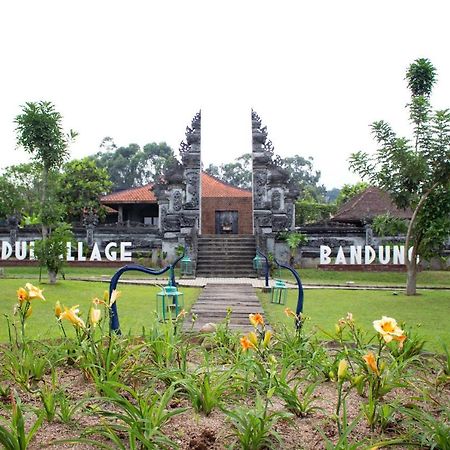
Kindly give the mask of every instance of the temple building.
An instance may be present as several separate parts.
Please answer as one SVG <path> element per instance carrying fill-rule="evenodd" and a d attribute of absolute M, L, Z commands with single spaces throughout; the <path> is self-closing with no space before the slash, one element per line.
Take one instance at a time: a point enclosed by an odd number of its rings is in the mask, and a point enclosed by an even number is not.
<path fill-rule="evenodd" d="M 203 171 L 201 177 L 201 234 L 253 234 L 252 213 L 252 191 L 233 186 L 217 179 Z M 108 211 L 107 222 L 111 223 L 126 224 L 133 226 L 159 226 L 159 211 L 157 199 L 152 189 L 152 184 L 115 192 L 100 198 L 103 205 L 109 207 Z"/>

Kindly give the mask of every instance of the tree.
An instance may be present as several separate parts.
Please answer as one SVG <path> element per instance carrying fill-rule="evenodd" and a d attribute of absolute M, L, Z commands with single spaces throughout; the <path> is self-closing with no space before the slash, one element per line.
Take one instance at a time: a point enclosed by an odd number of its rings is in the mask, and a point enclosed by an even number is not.
<path fill-rule="evenodd" d="M 288 172 L 292 181 L 298 184 L 302 196 L 307 195 L 311 196 L 317 200 L 322 199 L 326 191 L 324 186 L 318 184 L 320 177 L 320 171 L 313 171 L 312 158 L 306 159 L 298 155 L 292 157 L 280 158 L 279 162 L 282 168 Z M 218 165 L 210 164 L 205 171 L 211 175 L 227 183 L 243 188 L 250 189 L 252 181 L 252 167 L 251 154 L 247 153 L 237 158 L 235 162 Z"/>
<path fill-rule="evenodd" d="M 235 162 L 222 164 L 218 166 L 211 163 L 205 171 L 211 175 L 221 180 L 234 186 L 246 189 L 251 189 L 252 175 L 251 158 L 251 154 L 247 153 L 237 158 Z"/>
<path fill-rule="evenodd" d="M 35 162 L 41 169 L 41 208 L 42 234 L 43 238 L 47 237 L 48 231 L 48 215 L 44 214 L 52 204 L 49 201 L 49 194 L 51 172 L 56 171 L 62 164 L 68 155 L 68 144 L 75 138 L 76 134 L 72 129 L 65 135 L 62 126 L 62 117 L 60 113 L 56 111 L 54 105 L 49 102 L 41 101 L 39 102 L 29 102 L 22 106 L 22 113 L 15 118 L 17 142 L 25 151 L 31 154 Z"/>
<path fill-rule="evenodd" d="M 69 242 L 73 240 L 73 235 L 69 224 L 61 223 L 56 226 L 50 235 L 36 242 L 34 252 L 35 256 L 39 262 L 40 267 L 46 267 L 48 271 L 49 281 L 52 284 L 56 283 L 56 279 L 57 275 L 61 270 L 65 263 L 65 259 L 64 256 L 67 250 L 66 246 L 68 241 Z"/>
<path fill-rule="evenodd" d="M 40 199 L 39 195 L 40 187 L 40 170 L 33 164 L 21 164 L 7 167 L 4 172 L 0 177 L 0 218 L 5 219 L 10 216 L 16 216 L 20 219 L 24 219 L 28 217 L 38 217 L 40 210 Z"/>
<path fill-rule="evenodd" d="M 413 211 L 406 235 L 405 248 L 414 247 L 410 258 L 406 257 L 407 274 L 406 295 L 414 295 L 416 291 L 417 255 L 429 252 L 431 248 L 438 248 L 444 237 L 448 236 L 450 229 L 450 115 L 449 109 L 433 111 L 430 102 L 430 97 L 436 77 L 436 70 L 428 59 L 421 58 L 414 61 L 409 67 L 406 74 L 407 85 L 411 92 L 411 101 L 408 105 L 410 121 L 413 127 L 412 140 L 406 138 L 398 137 L 386 122 L 379 121 L 372 124 L 372 133 L 379 146 L 373 156 L 361 151 L 353 154 L 350 160 L 351 168 L 365 178 L 389 193 L 399 208 L 410 207 Z"/>
<path fill-rule="evenodd" d="M 84 208 L 89 208 L 95 210 L 102 215 L 102 208 L 99 198 L 109 192 L 112 186 L 112 183 L 106 170 L 98 167 L 92 159 L 86 157 L 82 159 L 70 161 L 64 165 L 58 188 L 58 196 L 60 201 L 65 207 L 68 220 L 73 221 L 80 221 Z"/>
<path fill-rule="evenodd" d="M 175 158 L 173 150 L 165 143 L 151 143 L 144 145 L 142 150 L 138 144 L 131 143 L 126 147 L 117 147 L 111 137 L 103 138 L 101 146 L 102 150 L 89 158 L 95 162 L 97 166 L 107 171 L 113 186 L 113 190 L 123 189 L 140 186 L 153 182 Z"/>
<path fill-rule="evenodd" d="M 337 196 L 336 201 L 336 206 L 340 206 L 344 204 L 352 198 L 357 195 L 365 191 L 369 186 L 369 184 L 365 182 L 360 182 L 353 184 L 346 184 L 342 187 Z"/>

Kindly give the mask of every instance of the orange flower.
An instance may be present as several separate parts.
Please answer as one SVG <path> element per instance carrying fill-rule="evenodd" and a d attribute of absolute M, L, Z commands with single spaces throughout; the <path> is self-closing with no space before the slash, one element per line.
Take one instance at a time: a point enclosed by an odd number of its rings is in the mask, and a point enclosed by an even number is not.
<path fill-rule="evenodd" d="M 19 304 L 22 305 L 25 301 L 29 300 L 29 296 L 27 291 L 23 288 L 22 287 L 17 290 L 17 296 Z"/>
<path fill-rule="evenodd" d="M 393 338 L 394 340 L 399 342 L 399 348 L 402 349 L 405 341 L 407 337 L 406 335 L 403 335 L 399 336 L 394 336 Z"/>
<path fill-rule="evenodd" d="M 250 314 L 249 317 L 250 322 L 255 328 L 259 325 L 264 326 L 264 321 L 263 316 L 259 313 L 255 313 L 257 314 Z"/>
<path fill-rule="evenodd" d="M 363 358 L 369 368 L 375 373 L 379 376 L 380 374 L 379 370 L 377 366 L 377 362 L 375 356 L 373 352 L 369 352 L 369 353 L 363 356 Z"/>
<path fill-rule="evenodd" d="M 240 338 L 240 342 L 243 351 L 247 351 L 249 349 L 254 349 L 255 347 L 255 345 L 249 340 L 247 336 L 242 336 L 244 337 Z"/>
<path fill-rule="evenodd" d="M 396 320 L 390 317 L 382 316 L 382 320 L 375 320 L 373 323 L 374 329 L 381 334 L 385 342 L 387 343 L 391 342 L 394 338 L 402 336 L 404 332 L 397 324 Z"/>

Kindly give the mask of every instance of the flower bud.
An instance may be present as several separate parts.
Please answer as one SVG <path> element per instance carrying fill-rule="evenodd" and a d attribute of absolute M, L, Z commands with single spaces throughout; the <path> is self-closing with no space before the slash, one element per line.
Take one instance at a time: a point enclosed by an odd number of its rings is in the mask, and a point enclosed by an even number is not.
<path fill-rule="evenodd" d="M 338 370 L 338 381 L 342 383 L 347 376 L 348 372 L 348 363 L 346 359 L 342 359 L 339 363 Z"/>

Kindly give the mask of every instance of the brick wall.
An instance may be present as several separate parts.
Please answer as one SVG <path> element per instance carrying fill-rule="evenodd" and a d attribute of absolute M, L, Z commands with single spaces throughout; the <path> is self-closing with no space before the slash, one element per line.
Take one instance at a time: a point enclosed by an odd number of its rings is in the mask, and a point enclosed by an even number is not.
<path fill-rule="evenodd" d="M 201 213 L 202 227 L 202 234 L 215 234 L 215 215 L 216 211 L 238 211 L 238 234 L 253 234 L 252 221 L 252 197 L 234 198 L 217 197 L 219 198 L 204 197 L 206 198 L 202 198 L 202 209 Z"/>

